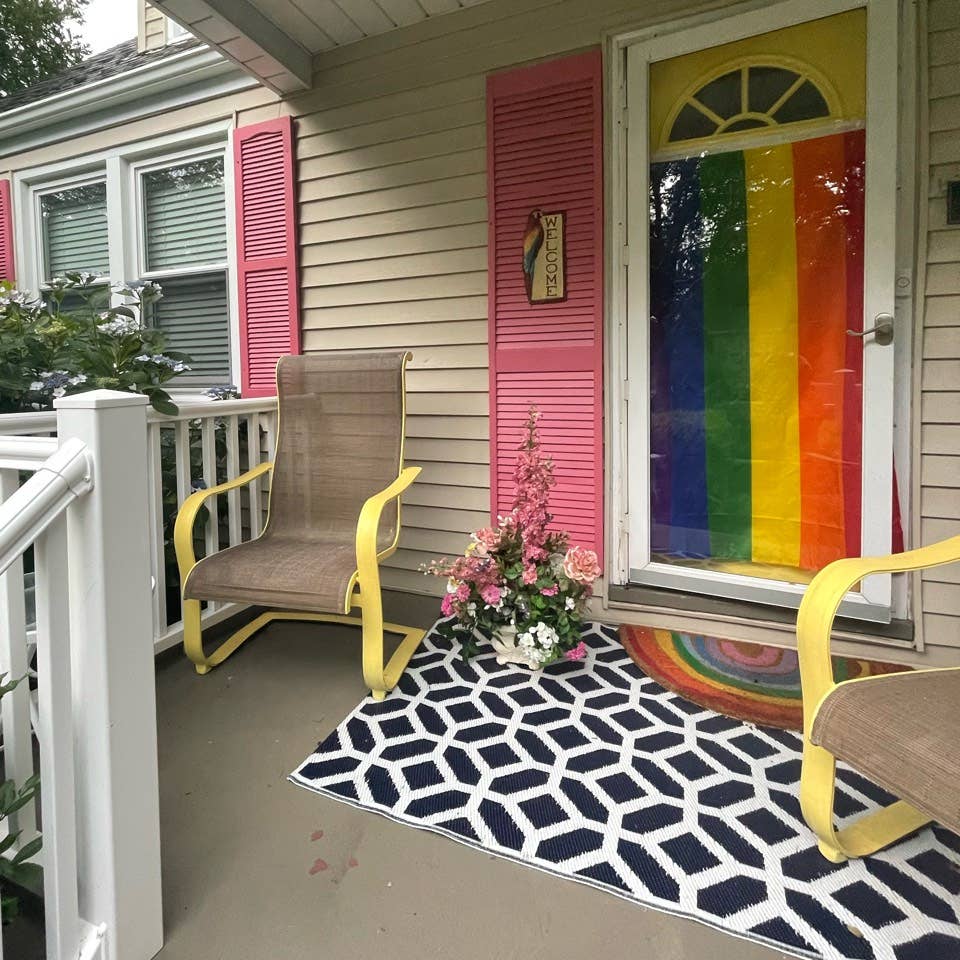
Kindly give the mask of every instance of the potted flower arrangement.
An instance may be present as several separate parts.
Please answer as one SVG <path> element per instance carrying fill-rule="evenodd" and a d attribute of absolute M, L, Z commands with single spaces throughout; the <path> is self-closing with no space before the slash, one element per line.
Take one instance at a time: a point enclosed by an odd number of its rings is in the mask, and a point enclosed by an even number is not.
<path fill-rule="evenodd" d="M 531 407 L 515 468 L 515 498 L 511 512 L 498 518 L 497 526 L 476 530 L 463 556 L 437 561 L 425 567 L 427 572 L 447 579 L 447 592 L 441 605 L 444 616 L 452 618 L 438 628 L 446 635 L 459 635 L 464 659 L 478 653 L 477 634 L 489 635 L 499 663 L 516 663 L 536 670 L 561 659 L 580 660 L 587 654 L 580 635 L 586 604 L 600 570 L 596 553 L 578 546 L 570 547 L 568 533 L 548 530 L 552 517 L 548 510 L 550 488 L 554 485 L 553 462 L 542 454 L 538 426 L 540 413 Z"/>

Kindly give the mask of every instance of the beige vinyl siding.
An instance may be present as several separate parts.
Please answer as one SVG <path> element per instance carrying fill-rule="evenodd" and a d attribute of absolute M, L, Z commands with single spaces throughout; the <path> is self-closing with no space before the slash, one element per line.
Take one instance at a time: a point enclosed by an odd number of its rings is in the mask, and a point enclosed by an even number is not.
<path fill-rule="evenodd" d="M 489 523 L 489 376 L 488 367 L 485 83 L 490 72 L 598 44 L 604 30 L 639 18 L 638 6 L 631 0 L 494 0 L 474 8 L 322 54 L 315 61 L 314 90 L 289 98 L 283 108 L 296 117 L 302 276 L 304 350 L 408 348 L 415 354 L 409 373 L 408 462 L 423 465 L 423 475 L 405 499 L 403 533 L 399 550 L 387 563 L 383 581 L 390 587 L 439 593 L 443 585 L 422 576 L 417 567 L 438 554 L 461 552 L 472 529 Z M 694 5 L 660 0 L 644 7 L 649 20 L 692 10 Z M 241 115 L 241 124 L 272 116 L 266 109 Z"/>
<path fill-rule="evenodd" d="M 153 7 L 144 0 L 139 0 L 140 6 L 138 22 L 138 48 L 141 52 L 160 48 L 166 45 L 166 19 L 163 13 Z"/>
<path fill-rule="evenodd" d="M 926 179 L 928 205 L 925 244 L 920 427 L 920 539 L 924 544 L 960 533 L 960 226 L 946 224 L 946 182 L 960 178 L 960 5 L 954 0 L 928 0 L 928 54 L 929 120 Z M 921 583 L 924 642 L 929 646 L 960 647 L 960 564 L 923 572 Z"/>

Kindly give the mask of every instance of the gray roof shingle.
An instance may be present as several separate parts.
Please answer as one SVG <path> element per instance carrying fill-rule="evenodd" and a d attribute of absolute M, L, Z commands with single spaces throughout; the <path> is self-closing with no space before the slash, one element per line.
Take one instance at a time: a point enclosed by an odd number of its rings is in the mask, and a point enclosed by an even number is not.
<path fill-rule="evenodd" d="M 193 37 L 154 50 L 138 53 L 135 38 L 114 46 L 30 87 L 16 91 L 0 99 L 0 114 L 47 98 L 51 96 L 144 66 L 164 59 L 175 54 L 204 45 Z"/>

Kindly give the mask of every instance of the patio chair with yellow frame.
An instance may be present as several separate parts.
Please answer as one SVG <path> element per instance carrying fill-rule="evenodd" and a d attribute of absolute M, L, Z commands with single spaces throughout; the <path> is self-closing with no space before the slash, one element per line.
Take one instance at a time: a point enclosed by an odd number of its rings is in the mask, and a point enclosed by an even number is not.
<path fill-rule="evenodd" d="M 960 667 L 912 671 L 835 682 L 830 651 L 831 630 L 841 599 L 862 579 L 870 574 L 914 571 L 960 561 L 960 536 L 929 546 L 886 557 L 841 559 L 827 566 L 814 578 L 800 606 L 797 629 L 804 715 L 804 735 L 801 783 L 801 807 L 805 820 L 817 836 L 821 853 L 832 862 L 870 855 L 934 820 L 960 833 Z M 866 815 L 842 829 L 836 829 L 834 805 L 836 762 L 839 758 L 900 799 Z"/>
<path fill-rule="evenodd" d="M 223 662 L 254 634 L 274 620 L 292 620 L 356 625 L 362 628 L 363 680 L 378 700 L 394 687 L 425 631 L 383 621 L 379 564 L 396 551 L 400 530 L 400 497 L 421 471 L 419 467 L 403 467 L 405 416 L 405 372 L 410 353 L 334 352 L 281 358 L 277 367 L 278 407 L 277 449 L 274 462 L 264 463 L 228 482 L 191 494 L 181 507 L 176 520 L 174 538 L 182 588 L 185 652 L 201 675 Z M 196 561 L 193 528 L 199 511 L 208 499 L 245 485 L 271 472 L 267 521 L 259 537 Z M 270 607 L 208 654 L 203 650 L 200 602 L 204 601 L 230 601 Z M 384 651 L 384 632 L 400 634 L 400 644 L 388 661 Z M 359 607 L 361 617 L 349 616 L 352 607 Z"/>

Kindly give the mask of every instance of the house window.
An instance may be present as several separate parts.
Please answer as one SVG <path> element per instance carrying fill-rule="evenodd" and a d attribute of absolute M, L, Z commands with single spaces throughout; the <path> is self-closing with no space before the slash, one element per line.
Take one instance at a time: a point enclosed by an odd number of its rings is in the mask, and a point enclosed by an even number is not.
<path fill-rule="evenodd" d="M 166 38 L 168 43 L 172 43 L 184 40 L 191 36 L 190 32 L 180 24 L 170 18 L 166 18 Z"/>
<path fill-rule="evenodd" d="M 142 279 L 159 282 L 165 295 L 152 309 L 148 320 L 164 333 L 168 348 L 191 356 L 191 373 L 180 379 L 208 382 L 230 380 L 229 308 L 227 290 L 227 244 L 223 154 L 146 170 L 140 173 Z"/>
<path fill-rule="evenodd" d="M 87 273 L 102 278 L 102 299 L 119 303 L 121 296 L 109 284 L 155 281 L 162 287 L 163 296 L 142 319 L 163 332 L 167 349 L 189 355 L 191 370 L 170 383 L 176 389 L 191 390 L 237 382 L 240 370 L 233 325 L 237 322 L 231 273 L 233 258 L 232 167 L 226 162 L 227 126 L 218 125 L 196 131 L 189 139 L 162 138 L 153 142 L 139 142 L 84 158 L 80 169 L 63 162 L 16 176 L 22 208 L 31 212 L 22 222 L 22 283 L 49 300 L 52 279 L 71 273 Z M 61 306 L 71 308 L 75 294 L 66 294 Z"/>
<path fill-rule="evenodd" d="M 39 195 L 42 250 L 42 277 L 45 282 L 70 272 L 86 272 L 109 277 L 110 269 L 108 247 L 106 183 L 101 181 L 66 188 Z"/>

